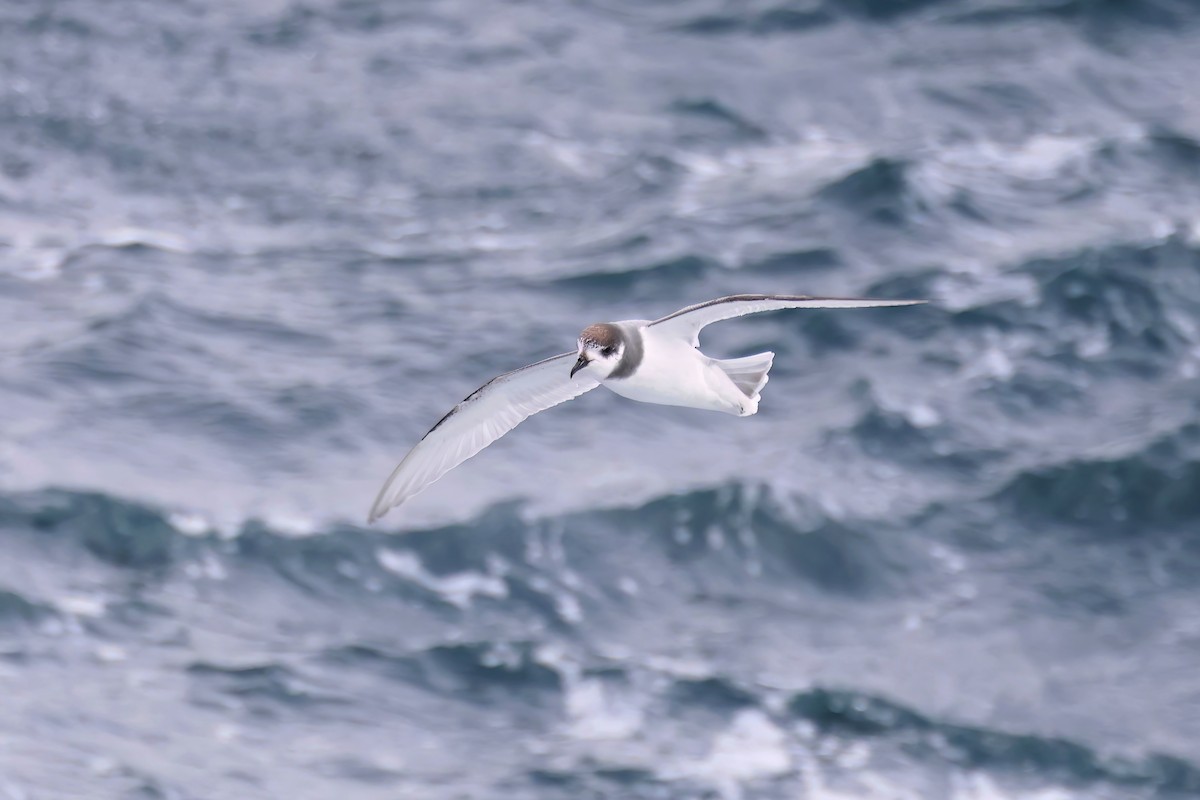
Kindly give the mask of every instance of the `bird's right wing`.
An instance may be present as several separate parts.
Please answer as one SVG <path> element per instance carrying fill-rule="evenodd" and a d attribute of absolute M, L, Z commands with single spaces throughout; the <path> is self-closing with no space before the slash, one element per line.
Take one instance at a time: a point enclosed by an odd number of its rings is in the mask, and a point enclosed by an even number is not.
<path fill-rule="evenodd" d="M 687 307 L 652 322 L 649 326 L 660 327 L 663 331 L 688 340 L 696 347 L 701 329 L 714 322 L 754 313 L 795 308 L 854 308 L 900 306 L 924 303 L 926 300 L 898 300 L 859 298 L 837 298 L 794 295 L 775 295 L 745 294 L 724 297 Z"/>
<path fill-rule="evenodd" d="M 569 372 L 577 353 L 571 352 L 558 355 L 497 377 L 475 391 L 442 418 L 403 459 L 385 483 L 371 509 L 368 522 L 373 522 L 392 508 L 419 492 L 514 428 L 529 416 L 574 398 L 600 385 L 595 378 L 583 373 L 571 377 Z"/>

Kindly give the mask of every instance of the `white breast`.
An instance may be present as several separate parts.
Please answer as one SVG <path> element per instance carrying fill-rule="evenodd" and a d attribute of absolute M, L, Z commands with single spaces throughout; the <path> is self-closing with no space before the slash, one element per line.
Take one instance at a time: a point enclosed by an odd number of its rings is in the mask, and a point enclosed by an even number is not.
<path fill-rule="evenodd" d="M 642 338 L 643 357 L 634 374 L 627 378 L 609 378 L 601 384 L 620 395 L 643 402 L 737 413 L 745 399 L 719 368 L 713 366 L 710 359 L 684 339 L 644 327 L 644 323 L 635 330 Z"/>

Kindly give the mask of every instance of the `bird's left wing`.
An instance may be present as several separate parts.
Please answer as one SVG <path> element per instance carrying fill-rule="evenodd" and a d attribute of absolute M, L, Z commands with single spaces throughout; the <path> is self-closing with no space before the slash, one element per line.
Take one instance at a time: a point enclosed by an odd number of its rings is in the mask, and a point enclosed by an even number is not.
<path fill-rule="evenodd" d="M 857 298 L 837 298 L 796 295 L 778 295 L 744 294 L 724 297 L 687 307 L 652 322 L 650 326 L 660 327 L 663 331 L 690 340 L 695 347 L 701 329 L 714 322 L 754 313 L 795 308 L 854 308 L 900 306 L 924 303 L 926 300 L 900 300 Z"/>
<path fill-rule="evenodd" d="M 568 375 L 577 353 L 571 352 L 558 355 L 494 378 L 474 392 L 443 417 L 402 460 L 383 486 L 370 511 L 369 522 L 373 522 L 392 508 L 419 492 L 514 428 L 529 416 L 574 398 L 600 385 L 596 378 L 584 374 Z"/>

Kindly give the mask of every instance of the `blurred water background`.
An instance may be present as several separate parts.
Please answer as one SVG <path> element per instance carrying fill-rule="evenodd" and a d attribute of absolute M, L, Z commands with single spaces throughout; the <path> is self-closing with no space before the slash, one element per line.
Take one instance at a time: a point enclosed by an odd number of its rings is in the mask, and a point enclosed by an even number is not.
<path fill-rule="evenodd" d="M 0 798 L 612 798 L 1049 800 L 1200 797 L 1200 6 L 1189 0 L 644 0 L 387 2 L 383 0 L 6 0 L 0 7 Z M 369 531 L 362 525 L 370 499 L 397 460 L 448 407 L 495 373 L 571 348 L 581 326 L 599 320 L 658 316 L 695 301 L 747 290 L 934 298 L 917 309 L 783 313 L 710 328 L 705 350 L 728 357 L 772 348 L 780 354 L 758 416 L 748 419 L 635 404 L 601 391 L 534 419 Z"/>

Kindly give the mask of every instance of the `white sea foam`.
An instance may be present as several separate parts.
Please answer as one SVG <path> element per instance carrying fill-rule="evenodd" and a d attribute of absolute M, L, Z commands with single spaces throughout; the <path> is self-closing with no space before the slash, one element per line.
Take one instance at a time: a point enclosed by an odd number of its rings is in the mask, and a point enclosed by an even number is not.
<path fill-rule="evenodd" d="M 497 560 L 488 565 L 492 571 L 488 574 L 467 571 L 444 576 L 436 576 L 430 573 L 414 552 L 381 548 L 376 551 L 376 558 L 383 568 L 396 575 L 402 577 L 434 592 L 456 606 L 466 608 L 471 605 L 476 596 L 503 598 L 508 596 L 508 586 L 498 572 L 502 572 L 504 566 Z"/>
<path fill-rule="evenodd" d="M 626 739 L 636 734 L 643 724 L 643 712 L 633 695 L 617 692 L 599 679 L 584 678 L 567 682 L 565 706 L 570 721 L 568 731 L 572 737 L 588 740 Z"/>
<path fill-rule="evenodd" d="M 677 763 L 662 772 L 665 778 L 698 780 L 710 784 L 729 800 L 741 798 L 745 783 L 785 776 L 795 770 L 786 733 L 764 713 L 756 709 L 747 709 L 737 713 L 729 727 L 716 735 L 706 755 L 701 758 Z"/>

